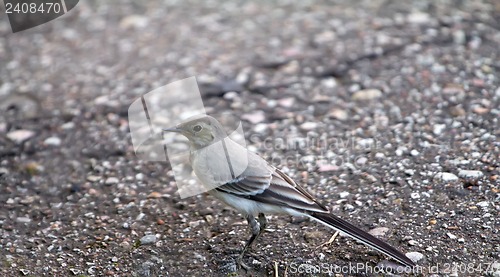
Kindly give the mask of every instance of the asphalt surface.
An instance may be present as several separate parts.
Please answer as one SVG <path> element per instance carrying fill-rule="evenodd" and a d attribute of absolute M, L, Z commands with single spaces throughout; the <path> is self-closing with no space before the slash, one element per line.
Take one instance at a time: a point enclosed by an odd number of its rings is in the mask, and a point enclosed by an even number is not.
<path fill-rule="evenodd" d="M 43 25 L 14 34 L 3 11 L 0 21 L 0 276 L 277 276 L 374 276 L 383 267 L 397 275 L 410 275 L 385 256 L 342 236 L 324 246 L 334 232 L 319 224 L 300 218 L 269 216 L 267 230 L 244 259 L 253 269 L 248 272 L 237 269 L 234 260 L 250 233 L 242 216 L 205 194 L 183 199 L 178 194 L 169 162 L 147 162 L 135 156 L 129 129 L 128 108 L 141 95 L 156 88 L 190 76 L 196 76 L 209 114 L 227 112 L 242 120 L 248 147 L 288 173 L 337 215 L 378 236 L 410 256 L 420 266 L 411 273 L 418 276 L 500 276 L 500 141 L 499 115 L 500 109 L 500 4 L 496 1 L 318 1 L 199 2 L 191 1 L 82 1 L 64 16 Z"/>

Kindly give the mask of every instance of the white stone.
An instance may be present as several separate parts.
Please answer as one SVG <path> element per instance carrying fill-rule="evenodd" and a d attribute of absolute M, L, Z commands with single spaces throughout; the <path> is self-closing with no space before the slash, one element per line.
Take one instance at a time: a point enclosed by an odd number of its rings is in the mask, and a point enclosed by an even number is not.
<path fill-rule="evenodd" d="M 376 227 L 376 228 L 369 230 L 369 233 L 374 236 L 377 237 L 384 237 L 385 235 L 389 230 L 389 228 L 385 227 Z"/>
<path fill-rule="evenodd" d="M 50 137 L 46 139 L 45 138 L 44 143 L 45 145 L 58 146 L 60 146 L 61 142 L 61 139 L 57 137 Z"/>
<path fill-rule="evenodd" d="M 339 195 L 340 198 L 346 198 L 350 193 L 346 191 L 342 191 L 344 192 L 340 192 Z"/>
<path fill-rule="evenodd" d="M 285 108 L 289 108 L 293 106 L 295 102 L 295 98 L 291 97 L 287 97 L 278 100 L 278 105 L 279 105 Z"/>
<path fill-rule="evenodd" d="M 300 128 L 303 130 L 307 131 L 314 130 L 317 126 L 318 124 L 314 122 L 306 122 L 302 124 L 301 123 Z"/>
<path fill-rule="evenodd" d="M 416 170 L 411 169 L 407 169 L 403 172 L 407 175 L 410 176 L 414 175 L 415 171 Z"/>
<path fill-rule="evenodd" d="M 262 122 L 265 120 L 265 116 L 264 112 L 259 110 L 252 113 L 249 113 L 242 115 L 242 119 L 248 121 L 253 124 L 257 124 Z"/>
<path fill-rule="evenodd" d="M 17 217 L 16 220 L 17 222 L 22 223 L 30 223 L 31 221 L 31 219 L 27 217 Z"/>
<path fill-rule="evenodd" d="M 139 173 L 135 175 L 135 179 L 140 181 L 144 179 L 144 174 L 143 173 Z"/>
<path fill-rule="evenodd" d="M 151 244 L 155 243 L 157 239 L 155 235 L 148 235 L 144 236 L 140 239 L 141 245 Z"/>
<path fill-rule="evenodd" d="M 34 132 L 30 130 L 26 130 L 20 129 L 22 130 L 18 130 L 12 131 L 7 134 L 7 138 L 8 138 L 18 144 L 21 144 L 35 135 L 35 132 Z"/>
<path fill-rule="evenodd" d="M 110 177 L 106 179 L 105 183 L 106 185 L 110 185 L 117 184 L 119 181 L 119 179 L 115 177 Z"/>
<path fill-rule="evenodd" d="M 489 202 L 487 201 L 482 201 L 477 203 L 476 204 L 476 205 L 481 207 L 483 208 L 487 208 L 489 206 Z"/>
<path fill-rule="evenodd" d="M 420 12 L 415 12 L 408 15 L 407 19 L 409 23 L 417 24 L 421 24 L 428 23 L 428 22 L 430 19 L 430 18 L 429 14 Z"/>
<path fill-rule="evenodd" d="M 383 95 L 381 91 L 377 89 L 363 89 L 365 90 L 360 90 L 353 93 L 352 98 L 354 100 L 360 101 L 367 100 L 372 100 L 380 98 Z"/>
<path fill-rule="evenodd" d="M 446 127 L 446 124 L 435 124 L 433 128 L 433 133 L 436 135 L 440 135 Z"/>
<path fill-rule="evenodd" d="M 266 123 L 260 123 L 256 125 L 255 125 L 253 129 L 256 133 L 261 133 L 267 130 L 268 126 Z"/>
<path fill-rule="evenodd" d="M 465 178 L 480 178 L 484 176 L 484 175 L 481 171 L 475 170 L 460 170 L 458 174 L 460 177 Z"/>
<path fill-rule="evenodd" d="M 123 29 L 127 30 L 128 29 L 142 29 L 148 26 L 149 22 L 149 21 L 148 17 L 141 15 L 136 15 L 132 14 L 125 17 L 120 21 L 119 26 Z"/>
<path fill-rule="evenodd" d="M 446 172 L 440 172 L 435 175 L 434 179 L 436 179 L 444 181 L 454 181 L 458 180 L 458 177 L 454 174 Z"/>
<path fill-rule="evenodd" d="M 409 259 L 416 263 L 421 260 L 424 256 L 422 253 L 418 252 L 409 252 L 405 254 Z"/>

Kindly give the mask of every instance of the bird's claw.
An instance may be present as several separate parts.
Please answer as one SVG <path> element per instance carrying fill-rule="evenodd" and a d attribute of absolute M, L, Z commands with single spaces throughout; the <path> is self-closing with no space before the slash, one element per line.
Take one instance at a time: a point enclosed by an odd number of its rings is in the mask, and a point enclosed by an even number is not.
<path fill-rule="evenodd" d="M 243 261 L 242 259 L 244 258 L 241 256 L 239 258 L 238 256 L 237 263 L 238 266 L 246 271 L 249 271 L 250 270 L 250 266 L 246 265 Z"/>

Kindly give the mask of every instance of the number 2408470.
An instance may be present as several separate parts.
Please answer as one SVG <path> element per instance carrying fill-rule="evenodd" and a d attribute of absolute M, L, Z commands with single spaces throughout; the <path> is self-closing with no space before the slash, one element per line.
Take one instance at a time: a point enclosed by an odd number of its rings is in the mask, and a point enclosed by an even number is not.
<path fill-rule="evenodd" d="M 38 13 L 57 13 L 64 12 L 62 8 L 60 3 L 33 3 L 35 2 L 29 3 L 18 3 L 14 5 L 11 3 L 6 3 L 5 6 L 7 14 L 18 13 L 28 14 L 29 13 L 33 14 Z"/>

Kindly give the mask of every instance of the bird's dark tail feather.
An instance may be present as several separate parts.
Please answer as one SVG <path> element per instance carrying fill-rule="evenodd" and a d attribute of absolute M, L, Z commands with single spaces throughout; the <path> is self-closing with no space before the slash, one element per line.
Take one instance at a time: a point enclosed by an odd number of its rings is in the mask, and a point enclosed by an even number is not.
<path fill-rule="evenodd" d="M 401 263 L 407 266 L 415 266 L 414 262 L 407 257 L 396 249 L 383 241 L 371 235 L 355 226 L 340 218 L 334 215 L 328 213 L 312 212 L 307 213 L 314 219 L 332 228 L 342 232 L 351 237 L 391 257 Z"/>

